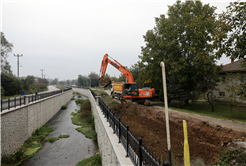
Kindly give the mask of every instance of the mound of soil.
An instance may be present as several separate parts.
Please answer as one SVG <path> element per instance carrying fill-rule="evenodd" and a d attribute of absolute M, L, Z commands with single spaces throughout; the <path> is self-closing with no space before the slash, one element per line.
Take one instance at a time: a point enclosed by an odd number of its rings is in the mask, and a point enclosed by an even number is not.
<path fill-rule="evenodd" d="M 122 121 L 125 125 L 129 125 L 130 130 L 138 137 L 143 137 L 143 142 L 159 159 L 160 157 L 165 161 L 169 160 L 168 159 L 167 142 L 165 116 L 165 112 L 157 107 L 150 107 L 141 105 L 134 103 L 127 103 L 123 104 L 119 104 L 112 108 L 112 109 Z M 236 132 L 231 129 L 221 127 L 220 125 L 214 126 L 208 124 L 207 122 L 196 119 L 186 118 L 188 129 L 188 137 L 190 153 L 191 160 L 202 159 L 205 164 L 209 164 L 217 162 L 221 153 L 223 149 L 227 144 L 235 139 L 239 139 L 246 140 L 246 133 L 240 132 Z M 183 129 L 183 117 L 172 117 L 171 115 L 169 122 L 170 128 L 171 146 L 172 158 L 181 165 L 183 162 L 183 144 L 184 140 Z"/>

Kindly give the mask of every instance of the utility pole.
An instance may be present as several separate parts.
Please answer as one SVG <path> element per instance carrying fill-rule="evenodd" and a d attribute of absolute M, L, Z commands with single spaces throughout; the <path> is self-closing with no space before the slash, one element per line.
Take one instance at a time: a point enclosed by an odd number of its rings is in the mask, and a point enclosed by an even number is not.
<path fill-rule="evenodd" d="M 42 80 L 43 78 L 43 71 L 46 69 L 40 69 L 42 72 Z"/>
<path fill-rule="evenodd" d="M 17 57 L 17 70 L 18 80 L 19 78 L 19 66 L 20 68 L 19 63 L 19 57 L 22 57 L 24 55 L 22 54 L 15 54 L 13 55 Z"/>

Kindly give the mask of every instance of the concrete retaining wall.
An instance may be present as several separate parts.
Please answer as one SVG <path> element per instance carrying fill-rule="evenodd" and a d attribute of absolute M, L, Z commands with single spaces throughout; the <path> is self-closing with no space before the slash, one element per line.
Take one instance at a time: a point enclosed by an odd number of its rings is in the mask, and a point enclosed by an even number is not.
<path fill-rule="evenodd" d="M 97 134 L 98 144 L 102 159 L 102 165 L 104 166 L 108 166 L 129 165 L 133 165 L 130 159 L 125 157 L 126 156 L 126 152 L 124 148 L 121 143 L 118 143 L 118 137 L 113 132 L 112 128 L 110 127 L 108 122 L 106 122 L 106 118 L 104 118 L 104 116 L 100 108 L 97 104 L 92 95 L 88 89 L 85 89 L 73 88 L 73 91 L 84 95 L 88 97 L 90 101 L 93 114 L 95 121 L 95 127 Z"/>
<path fill-rule="evenodd" d="M 1 114 L 1 155 L 7 155 L 12 154 L 23 145 L 27 138 L 29 138 L 35 130 L 41 127 L 53 117 L 61 108 L 61 106 L 66 104 L 70 101 L 73 96 L 73 91 L 66 91 L 68 92 L 61 93 L 41 100 L 19 107 L 4 111 Z"/>

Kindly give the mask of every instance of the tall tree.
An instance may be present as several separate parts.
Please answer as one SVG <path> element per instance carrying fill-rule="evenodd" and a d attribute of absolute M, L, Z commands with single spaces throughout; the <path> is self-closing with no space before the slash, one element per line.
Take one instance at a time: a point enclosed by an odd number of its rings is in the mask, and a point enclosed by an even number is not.
<path fill-rule="evenodd" d="M 13 44 L 8 42 L 8 41 L 5 37 L 4 33 L 2 32 L 0 32 L 1 36 L 0 35 L 1 41 L 0 45 L 1 49 L 1 72 L 4 73 L 12 73 L 11 68 L 11 66 L 10 66 L 8 61 L 7 60 L 8 55 L 11 51 L 12 53 Z"/>
<path fill-rule="evenodd" d="M 78 86 L 88 86 L 88 78 L 86 76 L 78 75 Z"/>
<path fill-rule="evenodd" d="M 230 2 L 229 6 L 227 6 L 227 10 L 223 12 L 223 13 L 219 15 L 219 20 L 217 26 L 216 34 L 214 37 L 215 42 L 214 43 L 218 50 L 216 53 L 217 56 L 220 57 L 224 54 L 232 59 L 240 58 L 238 59 L 246 58 L 246 6 L 246 2 L 243 2 L 237 1 L 235 2 Z"/>
<path fill-rule="evenodd" d="M 24 92 L 25 90 L 27 93 L 31 93 L 31 91 L 35 91 L 31 89 L 34 89 L 35 79 L 35 77 L 33 76 L 29 76 L 31 75 L 28 76 L 24 79 L 22 79 L 23 85 Z"/>
<path fill-rule="evenodd" d="M 216 83 L 218 77 L 217 72 L 221 69 L 215 65 L 215 55 L 213 55 L 214 47 L 212 41 L 216 25 L 215 12 L 216 8 L 207 4 L 203 5 L 200 1 L 188 1 L 184 2 L 178 1 L 173 5 L 169 6 L 167 17 L 163 15 L 155 19 L 157 25 L 151 30 L 147 31 L 146 35 L 143 36 L 147 46 L 142 47 L 142 56 L 139 56 L 142 61 L 141 62 L 144 67 L 143 75 L 147 81 L 150 77 L 155 89 L 162 91 L 162 82 L 160 62 L 164 61 L 166 68 L 167 75 L 168 93 L 169 99 L 174 99 L 188 102 L 189 99 L 196 100 L 201 92 L 208 90 L 212 86 L 208 86 L 208 83 Z M 179 88 L 174 93 L 173 87 Z M 176 95 L 178 91 L 180 95 Z"/>
<path fill-rule="evenodd" d="M 98 74 L 94 73 L 96 72 L 91 72 L 88 76 L 89 85 L 91 85 L 91 87 L 99 86 L 99 82 L 98 78 L 99 78 Z"/>

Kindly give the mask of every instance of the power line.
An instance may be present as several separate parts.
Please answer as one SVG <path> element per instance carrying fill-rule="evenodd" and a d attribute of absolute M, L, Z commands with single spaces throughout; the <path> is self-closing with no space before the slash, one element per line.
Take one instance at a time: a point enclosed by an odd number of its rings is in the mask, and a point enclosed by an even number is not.
<path fill-rule="evenodd" d="M 22 54 L 15 54 L 13 55 L 17 57 L 17 68 L 18 80 L 19 78 L 19 67 L 22 67 L 20 66 L 19 65 L 19 57 L 22 57 L 24 55 Z"/>

